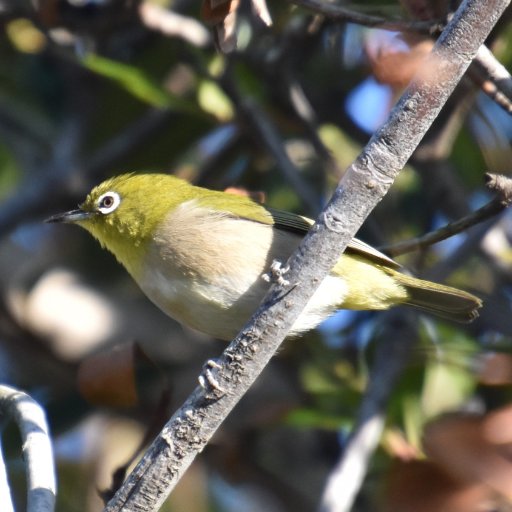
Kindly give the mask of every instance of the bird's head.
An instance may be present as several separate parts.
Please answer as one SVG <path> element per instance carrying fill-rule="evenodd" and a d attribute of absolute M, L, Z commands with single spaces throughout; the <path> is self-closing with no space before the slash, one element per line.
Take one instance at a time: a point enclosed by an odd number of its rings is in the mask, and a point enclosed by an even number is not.
<path fill-rule="evenodd" d="M 190 199 L 192 186 L 184 181 L 172 176 L 163 174 L 125 174 L 108 179 L 91 190 L 82 204 L 76 209 L 50 217 L 47 222 L 54 223 L 58 222 L 76 224 L 87 230 L 105 247 L 113 253 L 122 264 L 132 273 L 134 265 L 138 263 L 143 256 L 146 245 L 151 239 L 158 225 L 169 213 L 186 200 Z"/>

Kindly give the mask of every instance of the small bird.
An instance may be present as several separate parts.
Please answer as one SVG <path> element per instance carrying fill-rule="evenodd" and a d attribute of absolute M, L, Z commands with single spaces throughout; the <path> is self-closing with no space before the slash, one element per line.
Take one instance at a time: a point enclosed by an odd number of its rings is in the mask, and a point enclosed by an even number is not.
<path fill-rule="evenodd" d="M 47 221 L 71 223 L 83 227 L 117 258 L 149 298 L 168 315 L 186 325 L 220 339 L 230 340 L 237 334 L 260 303 L 270 284 L 263 277 L 275 260 L 285 263 L 314 221 L 295 214 L 274 210 L 240 195 L 200 188 L 176 177 L 164 174 L 135 174 L 131 173 L 108 179 L 93 189 L 78 209 L 50 217 Z M 409 305 L 450 320 L 468 322 L 475 318 L 482 303 L 480 299 L 464 291 L 409 276 L 398 272 L 399 264 L 361 241 L 353 239 L 328 275 L 323 281 L 290 331 L 290 335 L 296 335 L 314 328 L 338 309 L 367 310 L 384 310 L 395 305 Z"/>

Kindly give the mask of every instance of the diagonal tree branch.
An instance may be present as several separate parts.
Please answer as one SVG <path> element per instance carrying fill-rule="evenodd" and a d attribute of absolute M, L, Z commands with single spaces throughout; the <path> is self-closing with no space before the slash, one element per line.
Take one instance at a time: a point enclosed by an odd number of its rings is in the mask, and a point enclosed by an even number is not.
<path fill-rule="evenodd" d="M 202 376 L 204 387 L 198 386 L 179 410 L 174 414 L 125 483 L 107 506 L 105 511 L 132 510 L 149 511 L 158 509 L 196 456 L 206 445 L 218 427 L 259 375 L 279 347 L 293 323 L 365 219 L 386 193 L 439 112 L 509 2 L 504 0 L 489 0 L 486 4 L 486 14 L 482 16 L 482 3 L 477 0 L 465 0 L 440 37 L 419 76 L 415 78 L 391 113 L 387 122 L 372 138 L 359 157 L 349 168 L 333 197 L 301 245 L 289 260 L 290 268 L 285 278 L 273 286 L 252 319 L 224 352 L 219 360 L 208 364 Z"/>

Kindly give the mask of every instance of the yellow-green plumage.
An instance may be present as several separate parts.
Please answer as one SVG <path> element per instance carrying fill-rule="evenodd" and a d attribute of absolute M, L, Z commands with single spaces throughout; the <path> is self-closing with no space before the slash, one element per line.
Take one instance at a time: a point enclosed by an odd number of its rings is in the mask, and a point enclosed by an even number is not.
<path fill-rule="evenodd" d="M 274 259 L 284 262 L 297 246 L 313 221 L 290 213 L 271 210 L 245 197 L 195 187 L 175 177 L 161 174 L 129 174 L 111 178 L 92 190 L 78 211 L 56 216 L 49 220 L 73 222 L 85 228 L 122 263 L 148 297 L 170 316 L 194 328 L 223 339 L 232 339 L 257 307 L 269 285 L 261 277 L 269 268 Z M 471 294 L 449 287 L 416 279 L 398 272 L 398 264 L 360 241 L 353 240 L 330 274 L 322 283 L 293 327 L 291 335 L 313 328 L 337 309 L 385 309 L 398 304 L 407 304 L 453 320 L 468 321 L 475 317 L 482 302 Z"/>

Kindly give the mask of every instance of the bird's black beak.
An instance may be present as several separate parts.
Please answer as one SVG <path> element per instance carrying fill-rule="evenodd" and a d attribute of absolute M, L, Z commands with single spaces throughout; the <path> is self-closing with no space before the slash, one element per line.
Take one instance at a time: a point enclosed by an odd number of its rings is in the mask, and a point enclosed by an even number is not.
<path fill-rule="evenodd" d="M 93 214 L 92 212 L 88 212 L 80 209 L 70 211 L 54 215 L 46 219 L 45 222 L 50 223 L 73 223 L 86 220 L 90 218 Z"/>

